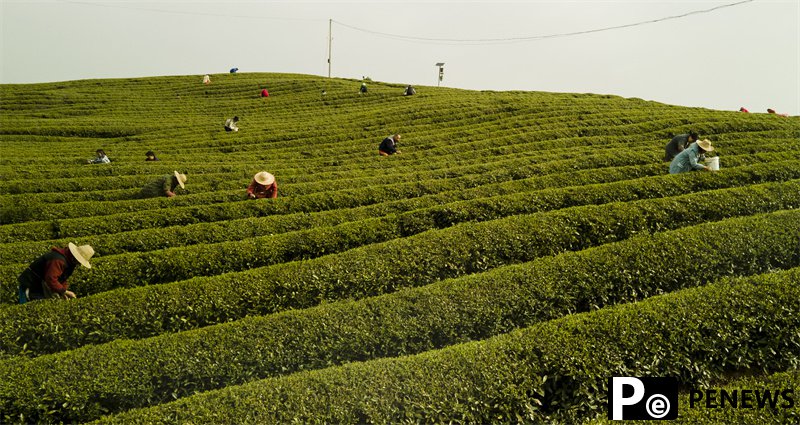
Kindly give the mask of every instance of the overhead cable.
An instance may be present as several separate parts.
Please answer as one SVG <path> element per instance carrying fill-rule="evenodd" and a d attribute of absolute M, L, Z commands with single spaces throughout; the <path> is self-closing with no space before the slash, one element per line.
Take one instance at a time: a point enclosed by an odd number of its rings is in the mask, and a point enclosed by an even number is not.
<path fill-rule="evenodd" d="M 371 34 L 403 41 L 418 42 L 423 42 L 434 44 L 468 45 L 473 44 L 495 44 L 525 42 L 536 41 L 555 38 L 567 37 L 601 32 L 646 25 L 665 21 L 678 19 L 693 15 L 703 14 L 752 2 L 755 0 L 744 0 L 739 2 L 722 5 L 707 9 L 688 12 L 681 14 L 627 24 L 599 28 L 572 32 L 519 37 L 467 39 L 441 38 L 419 37 L 380 32 L 357 27 L 335 20 L 333 22 L 343 27 Z"/>
<path fill-rule="evenodd" d="M 62 3 L 103 7 L 133 10 L 175 15 L 199 16 L 214 17 L 218 18 L 220 17 L 244 19 L 267 20 L 288 21 L 327 22 L 327 20 L 306 18 L 299 18 L 272 16 L 250 15 L 233 14 L 221 13 L 199 12 L 183 10 L 171 10 L 133 6 L 126 4 L 112 3 L 114 4 L 107 4 L 95 2 L 74 0 L 62 0 Z"/>

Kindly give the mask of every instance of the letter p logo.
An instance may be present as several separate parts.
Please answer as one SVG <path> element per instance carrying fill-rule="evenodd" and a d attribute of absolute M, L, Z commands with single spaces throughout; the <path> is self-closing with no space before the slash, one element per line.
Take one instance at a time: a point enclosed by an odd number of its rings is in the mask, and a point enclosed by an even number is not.
<path fill-rule="evenodd" d="M 608 408 L 608 419 L 613 420 L 672 420 L 677 418 L 678 410 L 678 382 L 676 378 L 660 377 L 610 377 L 609 381 Z"/>
<path fill-rule="evenodd" d="M 623 420 L 623 406 L 628 406 L 637 404 L 642 400 L 645 394 L 644 384 L 638 378 L 632 377 L 610 377 L 611 399 L 611 420 Z M 632 387 L 633 391 L 632 395 L 628 397 L 624 397 L 625 386 Z"/>

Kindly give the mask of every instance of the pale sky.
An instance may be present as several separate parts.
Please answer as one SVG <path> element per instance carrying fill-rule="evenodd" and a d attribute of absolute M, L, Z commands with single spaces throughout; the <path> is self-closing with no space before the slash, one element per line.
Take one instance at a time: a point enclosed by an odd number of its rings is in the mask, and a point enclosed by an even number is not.
<path fill-rule="evenodd" d="M 329 18 L 333 19 L 332 76 L 347 78 L 369 77 L 384 82 L 436 86 L 438 62 L 445 62 L 443 86 L 481 90 L 516 90 L 611 94 L 681 105 L 733 111 L 743 106 L 756 113 L 769 109 L 800 116 L 800 0 L 754 0 L 704 13 L 625 28 L 564 37 L 530 39 L 534 37 L 595 30 L 677 16 L 742 1 L 672 1 L 638 0 L 518 1 L 512 2 L 466 1 L 406 2 L 373 0 L 356 2 L 327 1 L 49 0 L 0 0 L 2 27 L 0 83 L 24 83 L 101 78 L 215 74 L 237 66 L 241 72 L 281 72 L 327 76 Z M 464 41 L 527 38 L 500 42 Z"/>

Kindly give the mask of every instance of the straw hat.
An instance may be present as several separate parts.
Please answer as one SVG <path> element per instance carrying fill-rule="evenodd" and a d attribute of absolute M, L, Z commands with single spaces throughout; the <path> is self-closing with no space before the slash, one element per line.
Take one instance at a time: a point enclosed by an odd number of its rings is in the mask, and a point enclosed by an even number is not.
<path fill-rule="evenodd" d="M 89 245 L 76 246 L 73 242 L 68 243 L 68 248 L 77 261 L 82 265 L 87 268 L 91 268 L 91 264 L 89 263 L 89 259 L 93 256 L 95 252 L 93 248 Z"/>
<path fill-rule="evenodd" d="M 178 173 L 178 171 L 174 171 L 174 174 L 181 188 L 185 188 L 185 183 L 187 179 L 186 175 L 184 174 Z"/>
<path fill-rule="evenodd" d="M 260 184 L 266 186 L 271 185 L 275 180 L 274 176 L 271 174 L 267 172 L 258 172 L 254 177 L 255 181 Z"/>
<path fill-rule="evenodd" d="M 708 139 L 704 139 L 697 142 L 697 143 L 703 150 L 707 152 L 711 152 L 715 150 L 711 143 Z"/>

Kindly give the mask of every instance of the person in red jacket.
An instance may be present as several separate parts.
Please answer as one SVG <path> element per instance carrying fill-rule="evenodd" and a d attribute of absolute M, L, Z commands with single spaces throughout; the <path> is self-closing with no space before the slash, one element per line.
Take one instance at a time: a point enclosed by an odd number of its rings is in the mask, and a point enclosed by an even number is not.
<path fill-rule="evenodd" d="M 267 172 L 259 172 L 254 177 L 254 178 L 248 187 L 247 192 L 248 198 L 252 199 L 277 198 L 278 192 L 277 184 L 273 175 Z"/>
<path fill-rule="evenodd" d="M 89 245 L 77 246 L 70 242 L 66 248 L 54 247 L 47 253 L 34 260 L 22 273 L 18 278 L 19 285 L 18 292 L 20 305 L 30 301 L 51 298 L 71 299 L 76 298 L 75 292 L 69 291 L 67 279 L 71 276 L 78 265 L 82 265 L 87 268 L 91 268 L 89 260 L 94 254 L 93 248 Z"/>
<path fill-rule="evenodd" d="M 267 89 L 265 88 L 266 89 L 262 89 L 261 93 L 261 97 L 269 97 L 269 93 Z"/>

